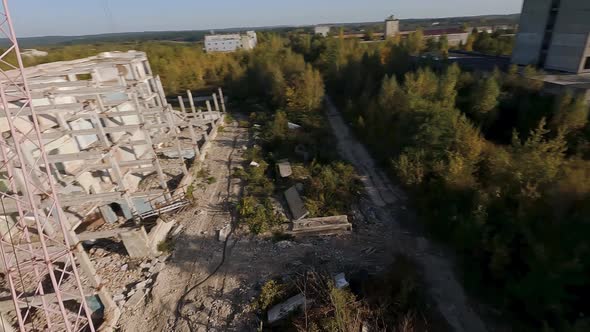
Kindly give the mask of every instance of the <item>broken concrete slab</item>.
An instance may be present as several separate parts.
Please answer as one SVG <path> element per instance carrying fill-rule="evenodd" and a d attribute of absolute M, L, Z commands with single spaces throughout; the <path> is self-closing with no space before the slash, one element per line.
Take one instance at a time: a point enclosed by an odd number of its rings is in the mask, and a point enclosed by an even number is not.
<path fill-rule="evenodd" d="M 136 258 L 143 257 L 152 256 L 153 254 L 148 236 L 144 228 L 142 227 L 132 231 L 121 233 L 119 235 L 130 257 Z"/>
<path fill-rule="evenodd" d="M 99 211 L 100 211 L 103 218 L 107 223 L 112 223 L 110 224 L 117 222 L 118 218 L 114 211 L 113 210 L 109 205 L 105 205 L 100 207 L 99 206 Z"/>
<path fill-rule="evenodd" d="M 285 233 L 297 236 L 320 235 L 328 235 L 352 232 L 352 224 L 348 222 L 348 217 L 344 214 L 339 216 L 335 216 L 303 219 L 294 221 L 291 224 L 290 230 Z"/>
<path fill-rule="evenodd" d="M 299 220 L 305 218 L 309 213 L 306 208 L 295 186 L 293 186 L 284 192 L 284 195 L 287 201 L 293 220 Z"/>
<path fill-rule="evenodd" d="M 146 291 L 143 289 L 139 290 L 137 290 L 127 301 L 125 304 L 125 307 L 130 309 L 135 307 L 141 303 L 146 295 Z"/>
<path fill-rule="evenodd" d="M 218 230 L 218 240 L 221 242 L 225 242 L 231 231 L 231 228 L 229 224 L 225 226 L 222 229 Z"/>
<path fill-rule="evenodd" d="M 349 282 L 346 279 L 345 273 L 339 273 L 333 276 L 334 283 L 334 286 L 338 289 L 344 288 L 349 286 Z"/>
<path fill-rule="evenodd" d="M 157 248 L 159 243 L 165 241 L 170 231 L 176 224 L 175 220 L 169 220 L 167 221 L 161 218 L 158 218 L 155 225 L 150 232 L 148 238 L 150 247 L 152 252 L 156 253 L 158 252 Z"/>
<path fill-rule="evenodd" d="M 305 296 L 301 293 L 297 295 L 290 298 L 284 302 L 274 306 L 269 310 L 267 314 L 268 318 L 268 322 L 271 324 L 280 320 L 286 317 L 287 315 L 300 307 L 305 304 L 306 300 Z"/>
<path fill-rule="evenodd" d="M 293 173 L 292 168 L 290 163 L 287 159 L 283 159 L 278 161 L 277 164 L 278 171 L 281 178 L 286 178 L 292 175 Z"/>

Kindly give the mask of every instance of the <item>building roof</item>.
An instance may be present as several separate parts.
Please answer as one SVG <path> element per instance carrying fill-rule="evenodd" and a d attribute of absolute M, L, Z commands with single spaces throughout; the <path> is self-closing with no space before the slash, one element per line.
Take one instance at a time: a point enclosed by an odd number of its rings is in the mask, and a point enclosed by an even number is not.
<path fill-rule="evenodd" d="M 445 29 L 434 29 L 424 30 L 423 32 L 425 37 L 426 36 L 435 36 L 449 34 L 456 34 L 467 33 L 461 28 L 447 28 Z"/>
<path fill-rule="evenodd" d="M 544 75 L 533 78 L 533 79 L 542 80 L 546 83 L 556 84 L 558 85 L 571 87 L 583 89 L 590 89 L 590 74 L 569 74 L 566 73 L 562 74 L 552 74 Z"/>

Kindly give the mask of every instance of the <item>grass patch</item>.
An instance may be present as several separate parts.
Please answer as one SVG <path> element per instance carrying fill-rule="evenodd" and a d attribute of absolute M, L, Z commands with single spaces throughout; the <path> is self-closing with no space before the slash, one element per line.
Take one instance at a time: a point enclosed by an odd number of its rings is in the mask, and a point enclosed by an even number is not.
<path fill-rule="evenodd" d="M 226 113 L 224 117 L 224 123 L 228 125 L 232 123 L 233 123 L 234 119 L 233 116 L 232 116 L 228 113 Z"/>
<path fill-rule="evenodd" d="M 186 199 L 191 200 L 191 202 L 194 198 L 194 188 L 195 190 L 194 184 L 192 184 L 188 186 L 185 194 Z"/>
<path fill-rule="evenodd" d="M 210 172 L 209 170 L 205 168 L 201 168 L 197 173 L 197 178 L 202 179 L 206 179 L 210 177 Z"/>
<path fill-rule="evenodd" d="M 170 238 L 168 238 L 158 243 L 157 248 L 158 251 L 166 253 L 171 253 L 175 248 L 175 242 Z"/>

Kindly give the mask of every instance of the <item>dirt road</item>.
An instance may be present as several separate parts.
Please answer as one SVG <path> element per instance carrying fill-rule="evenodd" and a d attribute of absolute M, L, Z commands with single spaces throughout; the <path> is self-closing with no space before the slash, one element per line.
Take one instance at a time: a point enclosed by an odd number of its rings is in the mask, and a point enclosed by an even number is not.
<path fill-rule="evenodd" d="M 455 275 L 451 259 L 445 256 L 442 250 L 416 232 L 405 230 L 396 217 L 396 212 L 403 206 L 403 193 L 391 183 L 385 173 L 377 168 L 375 162 L 363 145 L 358 142 L 351 132 L 329 97 L 325 99 L 328 106 L 328 119 L 338 142 L 339 151 L 343 157 L 355 166 L 361 177 L 369 196 L 377 208 L 377 217 L 391 225 L 396 248 L 398 252 L 414 258 L 423 270 L 424 278 L 428 285 L 430 293 L 437 305 L 439 310 L 452 328 L 458 332 L 482 332 L 486 331 L 484 324 L 478 315 L 469 306 L 464 290 Z"/>

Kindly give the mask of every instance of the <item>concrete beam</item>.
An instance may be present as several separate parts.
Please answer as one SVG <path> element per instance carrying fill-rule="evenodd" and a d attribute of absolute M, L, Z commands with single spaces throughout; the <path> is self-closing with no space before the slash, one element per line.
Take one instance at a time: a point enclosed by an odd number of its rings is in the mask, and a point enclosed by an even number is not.
<path fill-rule="evenodd" d="M 77 234 L 79 240 L 82 241 L 94 240 L 107 238 L 111 238 L 118 237 L 121 233 L 125 233 L 130 232 L 136 230 L 136 228 L 124 227 L 110 230 L 93 232 L 85 232 Z"/>

